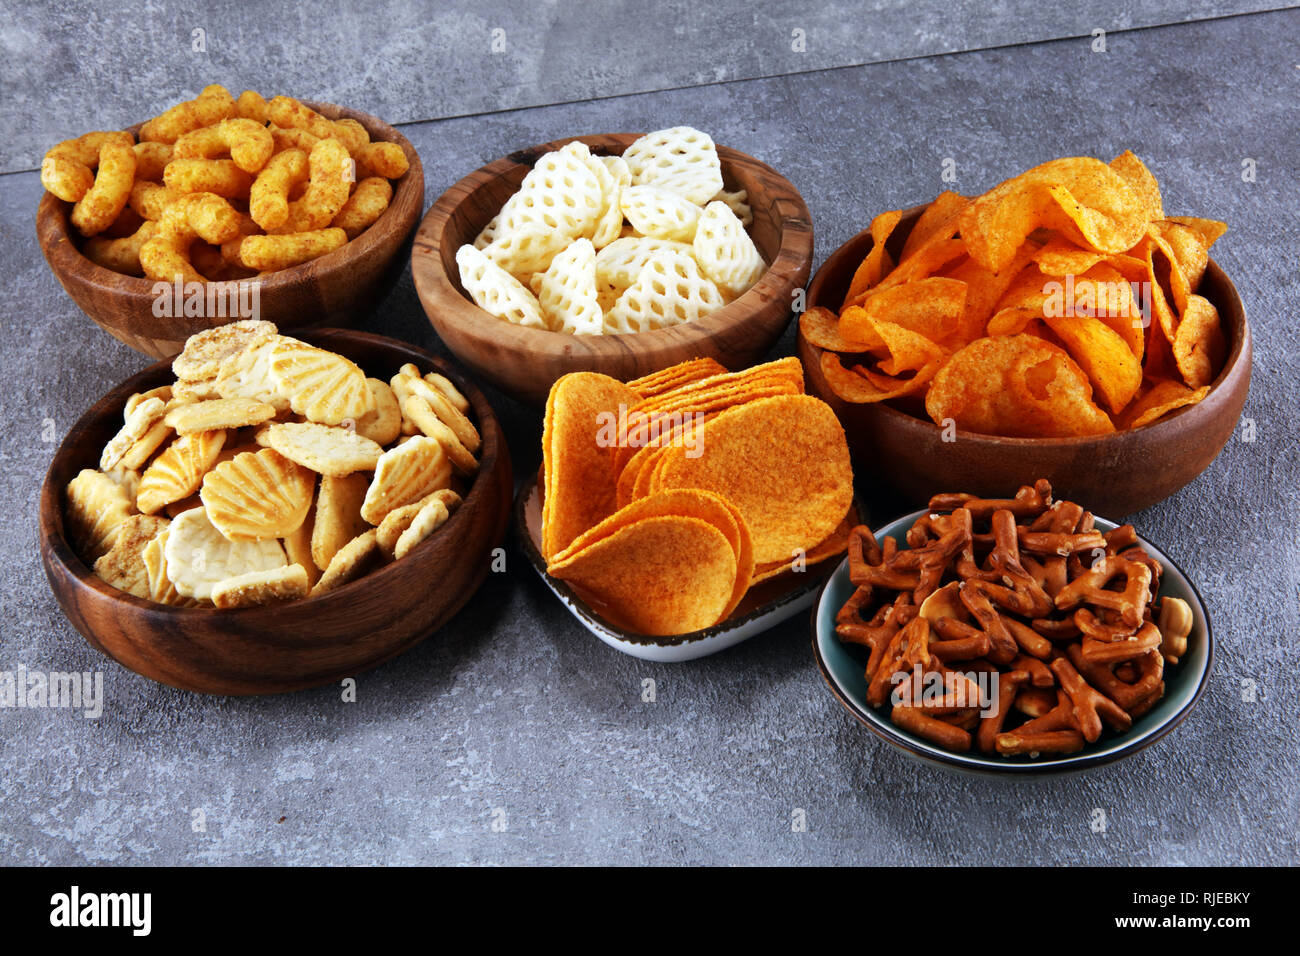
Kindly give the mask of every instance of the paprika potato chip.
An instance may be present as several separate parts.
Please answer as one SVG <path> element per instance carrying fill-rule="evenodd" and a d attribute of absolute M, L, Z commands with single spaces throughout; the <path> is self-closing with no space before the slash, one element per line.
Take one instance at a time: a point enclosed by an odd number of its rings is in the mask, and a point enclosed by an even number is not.
<path fill-rule="evenodd" d="M 1217 309 L 1205 298 L 1194 294 L 1189 297 L 1174 338 L 1173 349 L 1176 365 L 1188 387 L 1195 389 L 1210 385 L 1223 363 L 1226 352 L 1226 344 Z"/>
<path fill-rule="evenodd" d="M 1121 428 L 1137 428 L 1155 421 L 1170 412 L 1200 401 L 1209 390 L 1208 385 L 1195 390 L 1172 380 L 1167 379 L 1147 383 L 1120 417 L 1119 422 Z"/>

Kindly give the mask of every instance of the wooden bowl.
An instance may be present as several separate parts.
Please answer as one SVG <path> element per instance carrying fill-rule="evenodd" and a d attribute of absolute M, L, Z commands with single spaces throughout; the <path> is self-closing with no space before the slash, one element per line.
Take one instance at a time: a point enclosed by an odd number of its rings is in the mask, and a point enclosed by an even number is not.
<path fill-rule="evenodd" d="M 397 184 L 388 210 L 365 232 L 336 251 L 306 263 L 266 275 L 261 281 L 258 317 L 273 322 L 287 335 L 308 327 L 352 325 L 376 303 L 399 277 L 405 262 L 403 252 L 423 208 L 424 184 L 422 165 L 411 143 L 393 128 L 371 115 L 330 104 L 312 102 L 307 104 L 331 119 L 352 118 L 364 125 L 373 140 L 399 143 L 411 166 Z M 158 359 L 177 355 L 191 334 L 247 316 L 215 317 L 155 317 L 155 280 L 124 275 L 94 264 L 79 251 L 83 239 L 70 224 L 71 205 L 46 192 L 40 200 L 36 220 L 38 242 L 55 276 L 75 302 L 101 328 L 135 350 Z"/>
<path fill-rule="evenodd" d="M 1244 307 L 1231 280 L 1211 258 L 1199 291 L 1218 308 L 1228 341 L 1228 358 L 1205 399 L 1146 426 L 1096 437 L 1035 439 L 1000 437 L 959 430 L 954 441 L 944 441 L 938 425 L 885 403 L 854 404 L 843 401 L 830 389 L 820 369 L 821 350 L 799 335 L 798 346 L 809 391 L 823 398 L 835 410 L 846 430 L 859 481 L 882 480 L 909 501 L 923 503 L 940 491 L 963 491 L 985 496 L 1004 496 L 1042 476 L 1050 480 L 1058 497 L 1075 500 L 1096 513 L 1123 516 L 1157 503 L 1189 483 L 1211 464 L 1234 431 L 1249 391 L 1253 347 Z M 839 248 L 818 270 L 809 287 L 808 307 L 820 305 L 838 312 L 854 272 L 872 245 L 870 233 L 864 230 Z M 896 256 L 925 206 L 908 210 L 886 246 Z"/>
<path fill-rule="evenodd" d="M 517 326 L 494 317 L 477 307 L 462 288 L 455 259 L 458 247 L 472 241 L 516 190 L 539 157 L 577 139 L 599 155 L 619 155 L 641 134 L 624 133 L 574 137 L 540 145 L 501 158 L 468 175 L 445 192 L 423 218 L 412 251 L 412 272 L 419 297 L 436 332 L 461 361 L 506 393 L 535 405 L 543 405 L 553 381 L 572 371 L 597 371 L 626 381 L 692 358 L 710 356 L 735 371 L 758 362 L 781 336 L 792 316 L 792 294 L 805 285 L 810 272 L 813 237 L 810 214 L 796 188 L 773 169 L 744 153 L 718 146 L 726 188 L 747 190 L 754 220 L 749 232 L 770 267 L 757 284 L 738 299 L 702 320 L 652 332 L 598 336 L 578 336 Z"/>
<path fill-rule="evenodd" d="M 40 555 L 53 592 L 71 623 L 93 646 L 137 673 L 177 688 L 208 693 L 248 695 L 285 692 L 332 682 L 375 666 L 422 641 L 453 616 L 471 597 L 488 573 L 492 550 L 502 542 L 510 517 L 513 484 L 509 454 L 497 420 L 482 393 L 462 373 L 418 348 L 384 337 L 348 330 L 323 329 L 303 333 L 302 339 L 352 358 L 372 376 L 388 379 L 404 362 L 447 375 L 469 400 L 482 438 L 480 469 L 463 502 L 441 529 L 403 558 L 325 595 L 274 606 L 230 610 L 169 608 L 131 596 L 100 581 L 75 552 L 64 534 L 63 489 L 83 467 L 96 467 L 100 449 L 120 426 L 123 406 L 130 394 L 172 381 L 168 362 L 157 363 L 119 385 L 82 416 L 58 448 L 46 477 L 39 502 Z"/>

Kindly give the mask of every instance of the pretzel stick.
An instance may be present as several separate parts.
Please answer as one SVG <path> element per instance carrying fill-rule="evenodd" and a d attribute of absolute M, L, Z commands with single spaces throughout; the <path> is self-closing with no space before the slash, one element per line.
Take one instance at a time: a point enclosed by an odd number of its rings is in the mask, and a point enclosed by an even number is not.
<path fill-rule="evenodd" d="M 1017 694 L 1019 686 L 1027 681 L 1028 675 L 1023 671 L 1011 671 L 1000 675 L 997 684 L 997 696 L 991 712 L 982 715 L 976 738 L 977 745 L 982 752 L 990 753 L 995 750 L 996 737 L 1001 731 Z"/>
<path fill-rule="evenodd" d="M 1074 718 L 1074 707 L 1069 698 L 1063 691 L 1057 690 L 1055 694 L 1053 707 L 1043 714 L 1022 724 L 1015 732 L 1026 735 L 1059 730 L 1078 730 Z"/>
<path fill-rule="evenodd" d="M 895 706 L 891 712 L 891 720 L 897 725 L 945 749 L 956 752 L 965 752 L 970 749 L 971 737 L 969 733 L 959 727 L 923 713 L 919 708 L 908 706 Z"/>
<path fill-rule="evenodd" d="M 1081 644 L 1081 654 L 1089 663 L 1102 664 L 1111 664 L 1139 657 L 1147 651 L 1160 645 L 1162 639 L 1159 631 L 1154 624 L 1146 623 L 1130 639 L 1112 642 L 1102 642 L 1086 637 Z"/>
<path fill-rule="evenodd" d="M 1047 665 L 1038 659 L 1024 654 L 1019 654 L 1011 661 L 1009 666 L 1014 670 L 1022 670 L 1028 673 L 1031 685 L 1039 687 L 1048 687 L 1055 686 L 1056 681 Z"/>
<path fill-rule="evenodd" d="M 1056 607 L 1061 610 L 1069 610 L 1086 603 L 1116 611 L 1123 622 L 1136 628 L 1142 624 L 1144 612 L 1149 599 L 1149 590 L 1152 579 L 1152 571 L 1145 563 L 1108 555 L 1097 560 L 1090 569 L 1070 582 L 1055 598 Z M 1123 592 L 1108 591 L 1105 586 L 1122 573 L 1127 580 Z"/>
<path fill-rule="evenodd" d="M 1017 620 L 1003 616 L 1003 623 L 1012 637 L 1023 652 L 1033 657 L 1045 660 L 1050 656 L 1053 649 L 1051 642 L 1030 627 Z"/>
<path fill-rule="evenodd" d="M 1032 734 L 1021 734 L 1017 731 L 999 734 L 996 740 L 996 748 L 998 753 L 1005 756 L 1022 755 L 1036 756 L 1040 754 L 1069 754 L 1083 749 L 1085 742 L 1083 735 L 1075 730 L 1062 730 Z"/>

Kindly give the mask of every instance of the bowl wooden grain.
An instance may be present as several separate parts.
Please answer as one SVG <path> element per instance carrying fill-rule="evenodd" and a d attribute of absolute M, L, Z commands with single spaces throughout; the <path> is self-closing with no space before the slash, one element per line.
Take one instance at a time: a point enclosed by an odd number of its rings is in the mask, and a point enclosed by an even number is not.
<path fill-rule="evenodd" d="M 985 496 L 1004 496 L 1040 477 L 1050 480 L 1057 497 L 1077 501 L 1095 512 L 1123 516 L 1158 503 L 1188 484 L 1211 464 L 1236 429 L 1249 389 L 1252 359 L 1251 335 L 1243 304 L 1231 280 L 1211 258 L 1199 291 L 1218 308 L 1228 342 L 1227 361 L 1204 400 L 1145 426 L 1096 437 L 1039 439 L 998 437 L 958 430 L 954 441 L 944 441 L 940 428 L 928 418 L 921 418 L 886 403 L 856 404 L 845 402 L 832 391 L 821 372 L 821 350 L 799 335 L 798 346 L 809 391 L 828 402 L 842 421 L 855 461 L 855 474 L 861 482 L 883 481 L 908 500 L 922 504 L 939 491 L 963 491 Z M 853 274 L 873 244 L 869 231 L 863 231 L 844 244 L 819 268 L 808 289 L 808 307 L 820 305 L 838 312 Z M 896 257 L 925 206 L 908 209 L 886 246 Z"/>
<path fill-rule="evenodd" d="M 691 359 L 708 355 L 734 371 L 757 363 L 777 341 L 792 317 L 792 295 L 804 286 L 810 273 L 813 236 L 808 208 L 792 184 L 758 159 L 718 145 L 726 189 L 745 189 L 754 214 L 750 234 L 770 267 L 757 284 L 738 299 L 704 319 L 657 331 L 599 336 L 578 336 L 518 326 L 495 318 L 475 305 L 462 288 L 454 256 L 461 245 L 471 242 L 518 188 L 540 156 L 578 139 L 598 155 L 620 155 L 640 134 L 620 133 L 566 138 L 519 151 L 480 168 L 449 188 L 430 209 L 417 232 L 412 253 L 412 272 L 419 297 L 436 332 L 462 362 L 509 395 L 535 405 L 543 405 L 553 381 L 572 371 L 597 371 L 625 381 Z"/>
<path fill-rule="evenodd" d="M 461 372 L 418 348 L 384 337 L 348 330 L 326 329 L 302 333 L 304 340 L 347 356 L 373 376 L 387 380 L 404 362 L 447 375 L 468 398 L 482 438 L 480 469 L 460 506 L 437 532 L 403 558 L 334 591 L 281 605 L 230 610 L 170 608 L 134 597 L 101 582 L 74 551 L 66 537 L 63 517 L 64 487 L 84 467 L 96 467 L 100 449 L 120 426 L 123 406 L 130 394 L 172 381 L 168 364 L 161 361 L 122 383 L 86 412 L 63 440 L 49 468 L 39 501 L 40 554 L 52 591 L 71 623 L 93 646 L 137 673 L 177 688 L 207 693 L 245 695 L 285 692 L 336 681 L 375 666 L 422 641 L 453 616 L 473 595 L 489 571 L 492 550 L 501 543 L 510 520 L 513 483 L 509 454 L 500 427 L 483 394 Z"/>
<path fill-rule="evenodd" d="M 415 149 L 403 135 L 374 116 L 331 104 L 308 102 L 311 107 L 331 119 L 352 118 L 364 125 L 373 141 L 395 142 L 402 147 L 411 168 L 396 184 L 389 208 L 369 229 L 339 249 L 317 259 L 262 277 L 258 317 L 274 322 L 286 335 L 310 327 L 351 325 L 368 312 L 397 280 L 405 263 L 404 251 L 424 205 L 424 172 Z M 46 192 L 38 205 L 36 224 L 38 241 L 53 273 L 74 301 L 101 328 L 135 350 L 157 359 L 177 355 L 190 335 L 241 317 L 155 317 L 155 280 L 124 275 L 95 264 L 80 253 L 82 238 L 70 224 L 71 205 Z"/>

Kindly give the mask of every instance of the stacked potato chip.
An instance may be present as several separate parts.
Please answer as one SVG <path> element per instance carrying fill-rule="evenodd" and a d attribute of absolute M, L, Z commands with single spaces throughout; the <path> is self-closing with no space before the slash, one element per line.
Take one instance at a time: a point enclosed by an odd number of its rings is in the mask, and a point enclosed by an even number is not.
<path fill-rule="evenodd" d="M 479 434 L 469 418 L 469 403 L 446 377 L 404 365 L 388 384 L 370 377 L 345 357 L 280 334 L 269 321 L 241 321 L 193 335 L 172 365 L 178 381 L 131 397 L 124 407 L 124 426 L 102 451 L 99 470 L 84 469 L 67 486 L 66 516 L 72 544 L 105 582 L 136 596 L 167 605 L 230 607 L 270 603 L 329 591 L 411 551 L 446 521 L 478 466 Z"/>
<path fill-rule="evenodd" d="M 803 393 L 803 374 L 797 359 L 789 358 L 732 374 L 710 359 L 695 360 L 626 384 L 597 373 L 570 373 L 556 382 L 549 394 L 543 436 L 542 551 L 550 574 L 571 583 L 617 624 L 649 635 L 674 635 L 705 628 L 729 617 L 753 585 L 789 571 L 799 571 L 842 552 L 854 520 L 852 474 L 844 433 L 828 405 Z"/>
<path fill-rule="evenodd" d="M 398 143 L 372 142 L 366 129 L 354 119 L 330 120 L 291 97 L 277 96 L 269 102 L 252 90 L 235 98 L 221 85 L 206 87 L 196 99 L 178 104 L 141 126 L 138 143 L 129 131 L 94 132 L 57 144 L 44 157 L 41 176 L 46 190 L 74 205 L 70 220 L 86 240 L 82 252 L 95 263 L 125 274 L 186 283 L 240 279 L 296 265 L 335 250 L 361 234 L 385 212 L 394 192 L 389 181 L 405 175 L 409 162 Z"/>
<path fill-rule="evenodd" d="M 903 216 L 898 210 L 880 214 L 869 226 L 874 246 L 856 271 L 839 314 L 817 307 L 803 315 L 800 330 L 809 343 L 824 349 L 820 366 L 829 386 L 845 401 L 858 403 L 921 398 L 933 421 L 981 433 L 1029 438 L 1101 434 L 1141 426 L 1202 399 L 1224 363 L 1226 343 L 1218 312 L 1208 299 L 1196 294 L 1207 265 L 1209 249 L 1227 227 L 1218 221 L 1165 215 L 1157 181 L 1137 157 L 1127 151 L 1109 164 L 1085 156 L 1051 161 L 1007 181 L 973 200 L 945 191 L 922 214 L 894 259 L 887 244 Z"/>
<path fill-rule="evenodd" d="M 586 145 L 575 141 L 541 157 L 516 192 L 471 245 L 462 246 L 456 256 L 462 284 L 477 305 L 496 317 L 524 326 L 582 335 L 651 331 L 702 318 L 743 294 L 761 277 L 767 266 L 745 228 L 753 219 L 745 191 L 726 192 L 716 147 L 709 135 L 685 126 L 647 134 L 631 144 L 621 156 L 593 156 Z"/>

